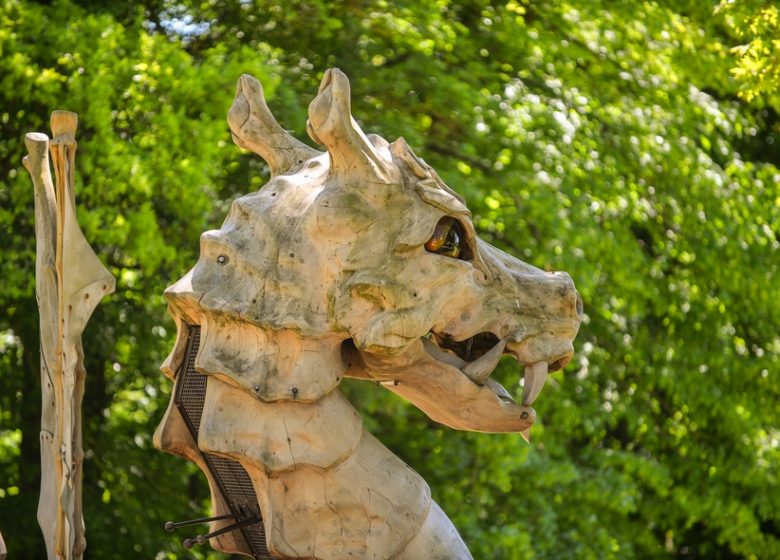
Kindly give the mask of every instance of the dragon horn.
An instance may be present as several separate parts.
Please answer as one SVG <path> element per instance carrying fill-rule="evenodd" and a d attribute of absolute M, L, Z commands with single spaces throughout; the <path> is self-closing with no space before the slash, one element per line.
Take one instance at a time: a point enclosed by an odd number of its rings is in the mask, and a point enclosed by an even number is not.
<path fill-rule="evenodd" d="M 252 151 L 264 159 L 269 165 L 272 176 L 293 172 L 302 164 L 312 158 L 320 155 L 320 152 L 297 140 L 280 126 L 270 111 L 265 100 L 262 85 L 255 77 L 243 73 L 238 82 L 236 95 L 228 114 L 228 123 L 232 133 L 233 140 L 239 147 Z"/>
<path fill-rule="evenodd" d="M 365 135 L 351 114 L 350 85 L 348 78 L 341 70 L 334 68 L 325 72 L 317 95 L 309 106 L 308 112 L 307 131 L 314 141 L 326 147 L 330 155 L 332 173 L 341 174 L 353 181 L 377 183 L 394 183 L 400 181 L 400 171 L 393 163 L 386 143 L 378 137 L 371 139 Z"/>

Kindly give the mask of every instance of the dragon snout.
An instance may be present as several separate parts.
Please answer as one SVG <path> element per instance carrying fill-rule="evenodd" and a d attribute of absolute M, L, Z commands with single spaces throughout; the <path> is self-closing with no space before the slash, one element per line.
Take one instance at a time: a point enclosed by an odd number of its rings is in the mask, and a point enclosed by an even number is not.
<path fill-rule="evenodd" d="M 505 317 L 504 331 L 508 342 L 507 351 L 512 354 L 523 364 L 542 362 L 548 363 L 549 371 L 557 371 L 566 366 L 573 356 L 573 342 L 584 316 L 583 301 L 572 280 L 567 273 L 554 272 L 550 273 L 539 270 L 526 271 L 513 273 L 514 287 L 514 312 Z"/>
<path fill-rule="evenodd" d="M 572 321 L 578 324 L 583 320 L 583 301 L 570 276 L 564 272 L 553 272 L 533 271 L 532 273 L 520 272 L 512 274 L 516 312 L 521 315 L 526 315 L 553 321 Z"/>
<path fill-rule="evenodd" d="M 581 296 L 576 288 L 572 279 L 566 272 L 552 272 L 550 273 L 543 273 L 546 277 L 541 283 L 543 287 L 540 300 L 542 303 L 547 302 L 547 306 L 555 315 L 572 318 L 578 322 L 582 320 L 584 310 Z M 527 282 L 520 281 L 520 289 L 528 289 Z"/>

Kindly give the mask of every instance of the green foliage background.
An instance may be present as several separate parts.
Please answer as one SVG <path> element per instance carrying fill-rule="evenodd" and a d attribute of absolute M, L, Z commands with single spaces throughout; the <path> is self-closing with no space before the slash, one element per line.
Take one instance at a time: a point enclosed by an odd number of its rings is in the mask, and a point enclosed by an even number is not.
<path fill-rule="evenodd" d="M 173 324 L 166 316 L 162 290 L 195 263 L 199 232 L 218 226 L 232 198 L 260 187 L 268 177 L 263 161 L 232 146 L 225 119 L 240 72 L 260 77 L 277 119 L 304 141 L 306 108 L 326 67 L 339 66 L 352 78 L 353 112 L 366 129 L 392 139 L 402 135 L 469 203 L 482 236 L 531 264 L 570 272 L 585 301 L 587 313 L 570 367 L 552 377 L 540 398 L 531 447 L 517 437 L 447 431 L 380 388 L 355 382 L 344 386 L 372 432 L 425 477 L 479 559 L 780 558 L 780 327 L 780 162 L 776 49 L 777 11 L 765 2 L 667 1 L 548 0 L 380 1 L 303 2 L 152 0 L 123 4 L 92 0 L 0 1 L 0 433 L 0 525 L 13 559 L 45 557 L 37 524 L 39 398 L 32 187 L 21 165 L 24 132 L 46 130 L 49 111 L 63 107 L 80 113 L 77 194 L 82 229 L 118 279 L 117 292 L 99 307 L 84 337 L 88 375 L 85 411 L 87 557 L 103 559 L 185 557 L 177 539 L 161 530 L 164 520 L 194 517 L 208 507 L 205 483 L 190 465 L 152 449 L 150 437 L 170 396 L 170 385 L 156 369 L 172 343 Z M 517 365 L 506 362 L 497 375 L 516 388 Z M 191 557 L 222 558 L 205 549 Z"/>

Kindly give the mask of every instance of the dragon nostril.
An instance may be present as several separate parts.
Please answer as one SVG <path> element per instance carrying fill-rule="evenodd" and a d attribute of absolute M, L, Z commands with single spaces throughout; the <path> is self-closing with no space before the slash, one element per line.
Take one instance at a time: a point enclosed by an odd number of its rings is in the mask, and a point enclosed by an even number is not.
<path fill-rule="evenodd" d="M 578 315 L 579 316 L 583 315 L 583 302 L 579 292 L 575 291 L 576 297 L 576 304 L 575 302 L 577 316 Z"/>

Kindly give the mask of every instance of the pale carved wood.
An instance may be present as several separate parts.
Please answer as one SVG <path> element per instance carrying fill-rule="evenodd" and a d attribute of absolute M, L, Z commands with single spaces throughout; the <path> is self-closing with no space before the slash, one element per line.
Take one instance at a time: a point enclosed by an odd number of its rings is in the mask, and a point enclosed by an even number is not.
<path fill-rule="evenodd" d="M 193 366 L 208 379 L 197 441 L 190 434 L 177 407 L 171 404 L 155 435 L 156 446 L 196 462 L 209 478 L 215 516 L 228 511 L 211 471 L 204 467 L 203 454 L 231 458 L 247 470 L 261 510 L 270 553 L 274 558 L 466 559 L 472 556 L 448 518 L 431 498 L 427 483 L 364 429 L 359 415 L 337 388 L 344 376 L 375 381 L 409 401 L 434 420 L 458 430 L 527 433 L 537 417 L 532 406 L 549 372 L 567 364 L 582 316 L 582 303 L 568 274 L 542 272 L 478 240 L 465 202 L 401 138 L 390 144 L 379 136 L 365 134 L 351 115 L 350 83 L 339 69 L 328 70 L 309 109 L 308 133 L 325 151 L 319 152 L 293 139 L 272 117 L 256 79 L 243 75 L 228 119 L 235 142 L 265 158 L 274 176 L 260 191 L 236 199 L 221 229 L 203 233 L 198 264 L 165 292 L 170 312 L 177 324 L 177 341 L 162 370 L 176 381 L 192 325 L 200 328 L 200 346 Z M 490 376 L 503 355 L 514 357 L 525 371 L 521 402 Z M 456 219 L 461 251 L 458 258 L 436 253 L 433 236 L 440 220 Z M 236 532 L 211 540 L 214 547 L 250 555 L 251 551 Z M 229 525 L 218 520 L 212 530 Z"/>
<path fill-rule="evenodd" d="M 40 439 L 41 449 L 41 492 L 38 510 L 38 520 L 43 532 L 49 559 L 82 559 L 86 544 L 82 505 L 82 478 L 83 456 L 81 421 L 81 404 L 84 393 L 85 375 L 81 334 L 100 299 L 114 290 L 115 280 L 100 262 L 81 232 L 76 219 L 74 180 L 77 116 L 73 112 L 55 111 L 51 115 L 52 141 L 43 133 L 28 133 L 25 138 L 28 154 L 23 161 L 31 176 L 34 187 L 36 244 L 36 295 L 40 312 L 42 412 Z M 57 181 L 52 181 L 49 165 L 49 152 Z"/>

